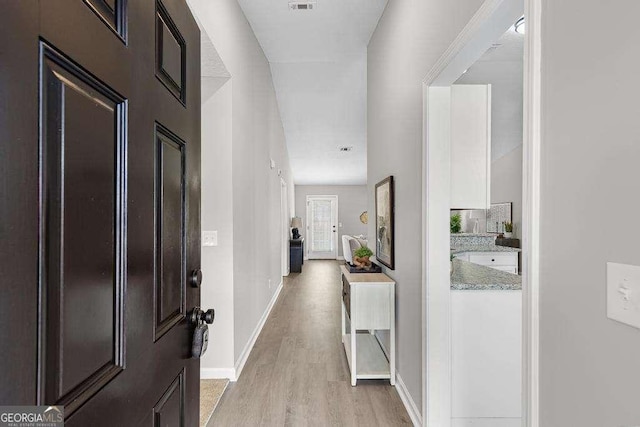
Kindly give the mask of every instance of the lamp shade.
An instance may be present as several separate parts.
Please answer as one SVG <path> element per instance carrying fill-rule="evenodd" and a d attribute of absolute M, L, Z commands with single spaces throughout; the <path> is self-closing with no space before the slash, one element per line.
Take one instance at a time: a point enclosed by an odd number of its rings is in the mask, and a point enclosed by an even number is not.
<path fill-rule="evenodd" d="M 299 217 L 293 217 L 291 221 L 291 228 L 302 228 L 302 219 Z"/>

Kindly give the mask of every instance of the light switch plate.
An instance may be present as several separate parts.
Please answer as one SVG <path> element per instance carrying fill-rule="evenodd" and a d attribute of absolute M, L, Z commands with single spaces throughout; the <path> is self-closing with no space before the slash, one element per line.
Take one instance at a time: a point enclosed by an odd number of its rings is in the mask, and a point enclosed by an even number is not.
<path fill-rule="evenodd" d="M 640 329 L 640 267 L 631 265 L 607 262 L 607 317 L 611 319 L 634 327 Z"/>
<path fill-rule="evenodd" d="M 217 231 L 203 231 L 202 236 L 202 246 L 207 247 L 213 247 L 218 245 L 218 240 Z"/>

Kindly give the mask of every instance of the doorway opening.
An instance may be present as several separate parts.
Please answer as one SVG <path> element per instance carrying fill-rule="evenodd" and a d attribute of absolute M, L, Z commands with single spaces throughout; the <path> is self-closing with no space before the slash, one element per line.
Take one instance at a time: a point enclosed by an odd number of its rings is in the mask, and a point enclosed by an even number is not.
<path fill-rule="evenodd" d="M 537 282 L 538 256 L 539 157 L 540 63 L 540 0 L 491 0 L 484 3 L 423 81 L 424 118 L 423 247 L 425 258 L 423 265 L 423 423 L 428 426 L 489 425 L 537 426 L 538 386 Z M 492 124 L 496 119 L 496 107 L 489 79 L 473 72 L 474 63 L 493 54 L 498 57 L 508 51 L 509 37 L 521 37 L 520 48 L 523 64 L 515 79 L 521 79 L 520 93 L 525 95 L 511 106 L 521 105 L 512 117 L 521 121 L 520 129 L 512 137 L 518 139 L 519 148 L 492 147 Z M 474 341 L 474 332 L 464 325 L 478 325 L 478 319 L 467 318 L 479 314 L 485 304 L 467 300 L 471 293 L 463 294 L 454 282 L 456 268 L 468 267 L 513 279 L 514 286 L 507 292 L 491 289 L 492 295 L 506 305 L 500 314 L 512 316 L 516 322 L 506 339 Z M 497 235 L 519 239 L 521 243 L 521 264 L 514 263 L 508 249 L 498 248 L 501 257 L 485 254 L 451 253 L 457 244 L 453 236 L 454 222 L 458 231 L 465 231 L 475 239 L 490 238 L 492 246 Z M 488 382 L 474 375 L 479 371 L 460 349 L 477 354 L 479 348 L 490 358 L 502 351 L 499 346 L 507 342 L 515 353 L 515 363 L 511 363 L 503 384 L 494 377 Z M 496 182 L 496 153 L 505 157 L 510 154 L 516 159 L 511 173 L 519 174 L 516 194 L 501 201 L 492 196 L 491 182 Z M 465 395 L 464 386 L 471 391 L 476 383 L 496 384 L 498 393 L 482 393 L 482 397 Z M 502 218 L 507 204 L 511 208 L 517 204 L 521 210 L 516 215 L 522 221 L 516 236 L 509 236 L 515 219 L 510 208 L 509 217 Z M 486 146 L 463 147 L 459 140 L 470 141 L 465 132 L 471 132 Z M 525 15 L 527 33 L 519 35 L 513 25 Z M 488 400 L 509 388 L 516 398 Z M 477 157 L 473 168 L 460 167 L 470 153 Z M 474 175 L 474 186 L 460 186 L 470 175 Z M 461 215 L 452 222 L 452 213 Z M 494 413 L 484 411 L 493 407 Z M 489 315 L 481 320 L 491 320 Z"/>
<path fill-rule="evenodd" d="M 308 259 L 337 259 L 338 255 L 338 234 L 337 230 L 338 212 L 338 196 L 334 195 L 326 196 L 307 196 L 307 232 L 309 240 L 308 247 Z"/>

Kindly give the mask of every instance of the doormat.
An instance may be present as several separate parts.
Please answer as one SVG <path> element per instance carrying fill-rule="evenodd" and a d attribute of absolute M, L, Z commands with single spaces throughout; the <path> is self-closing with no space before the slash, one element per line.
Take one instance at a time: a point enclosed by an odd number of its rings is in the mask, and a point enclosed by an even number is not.
<path fill-rule="evenodd" d="M 200 381 L 200 427 L 205 427 L 212 415 L 229 382 L 227 379 L 204 379 Z"/>

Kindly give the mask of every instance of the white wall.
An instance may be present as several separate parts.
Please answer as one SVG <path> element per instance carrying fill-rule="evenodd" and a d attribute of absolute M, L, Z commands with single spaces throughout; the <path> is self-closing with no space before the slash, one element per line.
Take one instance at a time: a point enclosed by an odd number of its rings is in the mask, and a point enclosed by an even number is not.
<path fill-rule="evenodd" d="M 397 281 L 397 367 L 412 399 L 420 408 L 422 400 L 422 337 L 421 315 L 422 287 L 421 283 L 422 263 L 422 137 L 423 115 L 422 80 L 433 65 L 451 43 L 481 4 L 481 0 L 405 0 L 389 2 L 368 47 L 368 161 L 369 213 L 374 211 L 373 193 L 375 184 L 389 175 L 395 175 L 395 222 L 396 270 L 385 269 L 386 273 Z M 375 222 L 372 218 L 369 224 L 369 235 L 374 236 Z"/>
<path fill-rule="evenodd" d="M 282 125 L 276 99 L 269 65 L 244 14 L 235 0 L 190 0 L 190 5 L 202 26 L 209 36 L 230 75 L 231 107 L 231 203 L 220 200 L 218 209 L 228 210 L 230 205 L 233 215 L 232 235 L 233 239 L 232 250 L 233 266 L 233 352 L 236 364 L 249 342 L 281 280 L 281 214 L 279 169 L 289 189 L 291 215 L 293 215 L 294 189 Z M 219 158 L 215 151 L 211 157 L 203 161 L 203 169 L 228 167 L 228 158 Z M 276 169 L 270 169 L 270 158 L 276 162 Z M 221 304 L 216 301 L 211 304 L 217 309 Z M 208 186 L 203 183 L 202 190 L 204 195 Z"/>
<path fill-rule="evenodd" d="M 339 250 L 339 256 L 343 256 L 342 239 L 342 235 L 367 235 L 367 225 L 361 223 L 360 218 L 361 213 L 367 210 L 368 202 L 367 186 L 363 185 L 351 186 L 352 185 L 336 186 L 305 186 L 295 185 L 295 214 L 303 219 L 303 227 L 300 231 L 300 234 L 306 237 L 306 228 L 308 224 L 307 218 L 306 199 L 308 195 L 338 195 L 338 222 L 343 224 L 343 228 L 339 228 L 338 246 Z M 305 252 L 311 246 L 306 243 Z"/>
<path fill-rule="evenodd" d="M 640 425 L 640 405 L 637 400 L 640 381 L 640 330 L 606 319 L 605 264 L 608 260 L 640 266 L 640 232 L 633 214 L 640 209 L 638 186 L 640 179 L 640 106 L 638 102 L 640 58 L 638 53 L 640 2 L 633 0 L 606 2 L 599 0 L 543 0 L 542 49 L 542 112 L 540 276 L 540 396 L 540 426 L 578 426 L 585 427 Z"/>
<path fill-rule="evenodd" d="M 491 152 L 492 156 L 491 177 L 491 203 L 512 202 L 512 220 L 515 226 L 515 236 L 521 238 L 522 208 L 522 146 L 523 124 L 523 57 L 516 56 L 515 60 L 492 61 L 488 59 L 476 62 L 461 78 L 457 80 L 456 84 L 492 84 L 492 103 Z M 486 230 L 485 220 L 481 221 L 482 231 Z M 510 44 L 506 49 L 515 49 Z M 483 56 L 490 58 L 491 52 Z"/>
<path fill-rule="evenodd" d="M 517 239 L 522 237 L 522 200 L 523 160 L 523 146 L 520 144 L 510 152 L 496 160 L 492 162 L 491 171 L 491 199 L 492 203 L 497 203 L 512 202 L 512 221 L 514 225 L 514 235 Z"/>
<path fill-rule="evenodd" d="M 201 212 L 202 230 L 216 230 L 218 234 L 218 247 L 202 247 L 202 259 L 203 283 L 201 293 L 201 304 L 205 309 L 216 308 L 216 317 L 214 325 L 210 327 L 209 349 L 201 360 L 201 369 L 232 369 L 235 363 L 233 345 L 233 241 L 232 176 L 231 160 L 232 156 L 232 119 L 231 114 L 232 92 L 232 82 L 228 80 L 219 88 L 220 79 L 202 78 L 202 94 L 218 89 L 208 100 L 203 97 L 202 112 L 202 173 Z"/>
<path fill-rule="evenodd" d="M 477 61 L 455 84 L 491 84 L 492 109 L 491 114 L 491 138 L 492 158 L 494 162 L 522 144 L 523 128 L 523 56 L 517 61 Z"/>

